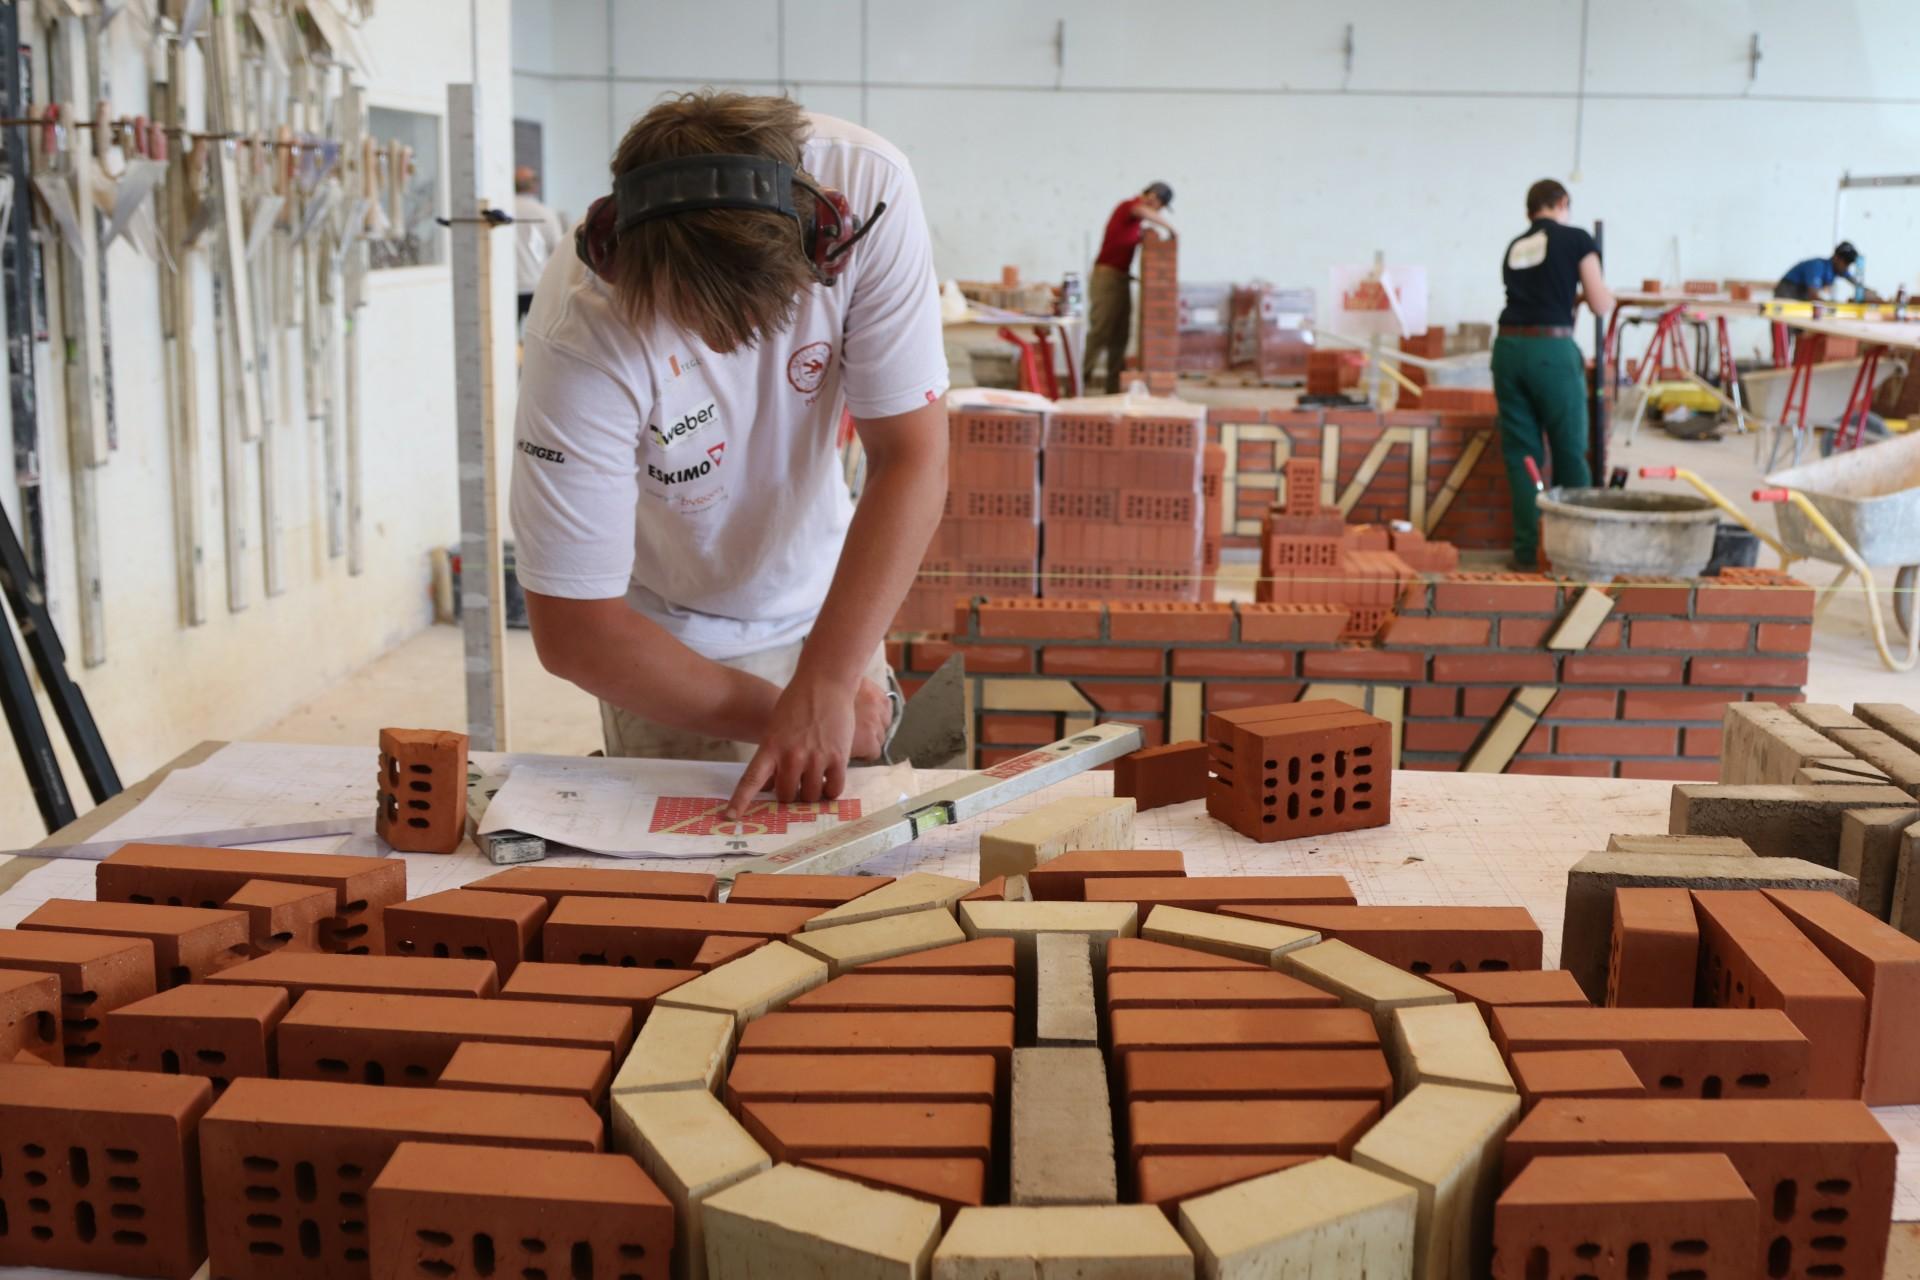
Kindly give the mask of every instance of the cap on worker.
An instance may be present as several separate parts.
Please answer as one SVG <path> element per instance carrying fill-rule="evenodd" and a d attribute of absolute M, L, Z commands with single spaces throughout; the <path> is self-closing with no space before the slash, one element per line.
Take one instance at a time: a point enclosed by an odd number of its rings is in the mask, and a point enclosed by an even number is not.
<path fill-rule="evenodd" d="M 1162 207 L 1170 208 L 1173 200 L 1173 192 L 1171 187 L 1163 181 L 1156 181 L 1146 187 L 1143 194 L 1151 195 L 1158 199 Z"/>
<path fill-rule="evenodd" d="M 1858 261 L 1860 254 L 1850 241 L 1842 241 L 1835 248 L 1832 255 L 1833 259 L 1842 260 L 1849 264 Z"/>

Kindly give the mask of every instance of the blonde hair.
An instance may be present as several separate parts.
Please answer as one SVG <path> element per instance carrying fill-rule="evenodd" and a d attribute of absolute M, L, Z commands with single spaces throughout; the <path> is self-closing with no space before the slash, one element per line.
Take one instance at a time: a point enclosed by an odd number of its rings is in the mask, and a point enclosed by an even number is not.
<path fill-rule="evenodd" d="M 762 337 L 782 331 L 791 323 L 799 293 L 816 279 L 803 252 L 801 232 L 790 217 L 771 211 L 714 208 L 652 219 L 621 233 L 611 255 L 607 275 L 620 309 L 631 323 L 642 327 L 662 314 L 719 353 L 753 345 Z M 614 178 L 649 163 L 702 154 L 756 155 L 771 158 L 798 170 L 809 126 L 805 113 L 791 99 L 707 90 L 682 94 L 660 102 L 631 126 L 617 148 L 610 167 Z M 796 206 L 808 210 L 811 197 L 797 190 Z"/>

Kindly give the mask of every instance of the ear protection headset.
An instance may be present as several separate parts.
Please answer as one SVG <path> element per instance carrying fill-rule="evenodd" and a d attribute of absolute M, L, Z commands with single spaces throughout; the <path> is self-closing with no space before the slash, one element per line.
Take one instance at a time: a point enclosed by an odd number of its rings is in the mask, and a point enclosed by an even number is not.
<path fill-rule="evenodd" d="M 888 206 L 882 201 L 863 222 L 840 192 L 822 187 L 792 166 L 764 156 L 709 154 L 663 160 L 631 170 L 617 177 L 612 194 L 595 200 L 575 235 L 576 253 L 589 268 L 605 279 L 610 274 L 612 254 L 621 235 L 649 220 L 707 209 L 765 210 L 793 218 L 799 233 L 801 250 L 818 282 L 831 286 L 848 264 L 848 251 L 874 227 Z M 808 193 L 806 212 L 795 206 L 794 187 Z"/>

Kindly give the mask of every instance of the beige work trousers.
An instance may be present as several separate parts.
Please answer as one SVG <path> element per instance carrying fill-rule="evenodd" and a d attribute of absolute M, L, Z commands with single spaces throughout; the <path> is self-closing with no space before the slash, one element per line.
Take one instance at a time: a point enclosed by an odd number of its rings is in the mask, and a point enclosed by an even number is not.
<path fill-rule="evenodd" d="M 757 744 L 717 738 L 651 721 L 604 701 L 600 703 L 606 755 L 616 757 L 745 763 L 751 760 Z M 782 689 L 792 680 L 805 641 L 797 641 L 780 647 L 721 661 L 724 665 L 761 677 Z M 864 676 L 883 689 L 897 689 L 883 646 L 877 650 Z"/>
<path fill-rule="evenodd" d="M 1104 353 L 1106 358 L 1104 389 L 1109 394 L 1117 393 L 1121 387 L 1122 370 L 1129 341 L 1132 307 L 1129 275 L 1109 266 L 1096 264 L 1089 279 L 1089 317 L 1085 351 L 1081 372 L 1083 385 L 1090 390 L 1097 354 Z"/>

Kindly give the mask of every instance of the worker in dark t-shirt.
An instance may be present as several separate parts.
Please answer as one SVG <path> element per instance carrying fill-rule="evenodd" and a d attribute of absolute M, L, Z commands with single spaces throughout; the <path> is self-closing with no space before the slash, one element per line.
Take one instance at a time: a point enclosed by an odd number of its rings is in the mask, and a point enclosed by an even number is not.
<path fill-rule="evenodd" d="M 1806 259 L 1796 264 L 1783 275 L 1774 288 L 1775 299 L 1810 301 L 1823 299 L 1831 286 L 1838 280 L 1844 280 L 1858 288 L 1861 282 L 1853 272 L 1860 253 L 1849 241 L 1841 241 L 1829 257 Z"/>
<path fill-rule="evenodd" d="M 1154 182 L 1137 196 L 1121 201 L 1111 213 L 1089 281 L 1090 314 L 1082 372 L 1082 383 L 1091 389 L 1095 354 L 1106 353 L 1105 391 L 1118 392 L 1129 335 L 1132 308 L 1129 281 L 1134 254 L 1143 234 L 1143 223 L 1150 222 L 1174 235 L 1170 222 L 1160 215 L 1171 206 L 1173 191 L 1165 182 Z"/>
<path fill-rule="evenodd" d="M 1582 355 L 1573 338 L 1573 315 L 1582 298 L 1596 315 L 1606 317 L 1615 301 L 1605 282 L 1597 244 L 1586 230 L 1568 225 L 1571 197 L 1561 183 L 1548 179 L 1534 183 L 1526 195 L 1530 229 L 1509 243 L 1502 263 L 1506 297 L 1491 358 L 1503 450 L 1513 510 L 1515 567 L 1529 572 L 1537 567 L 1539 520 L 1535 488 L 1524 467 L 1529 456 L 1545 470 L 1549 453 L 1554 484 L 1571 488 L 1590 486 L 1585 369 Z"/>

